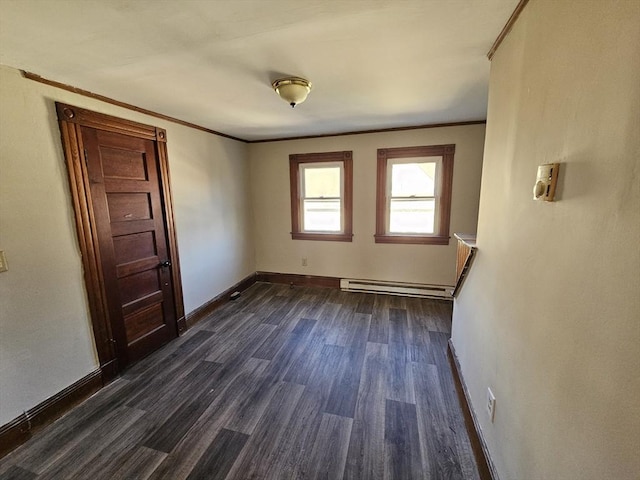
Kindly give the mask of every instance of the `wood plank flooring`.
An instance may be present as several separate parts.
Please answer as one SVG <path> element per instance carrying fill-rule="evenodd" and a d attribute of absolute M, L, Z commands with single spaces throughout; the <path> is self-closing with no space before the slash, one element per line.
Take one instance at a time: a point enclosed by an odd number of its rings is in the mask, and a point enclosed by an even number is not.
<path fill-rule="evenodd" d="M 228 303 L 179 338 L 130 368 L 125 374 L 0 461 L 0 479 L 171 479 L 279 479 L 405 479 L 480 479 L 446 357 L 447 340 L 450 333 L 451 304 L 443 301 L 342 292 L 338 290 L 257 283 L 235 301 Z"/>

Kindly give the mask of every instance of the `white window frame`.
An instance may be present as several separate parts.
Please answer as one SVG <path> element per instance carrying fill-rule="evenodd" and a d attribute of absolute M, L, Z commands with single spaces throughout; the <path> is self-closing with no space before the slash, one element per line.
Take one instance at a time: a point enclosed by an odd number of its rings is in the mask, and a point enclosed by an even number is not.
<path fill-rule="evenodd" d="M 433 232 L 438 232 L 439 226 L 439 215 L 438 215 L 440 203 L 441 182 L 442 156 L 435 156 L 431 157 L 397 158 L 387 160 L 387 171 L 386 178 L 387 182 L 386 189 L 386 231 L 392 235 L 431 235 L 434 233 L 413 232 L 393 232 L 391 229 L 391 204 L 392 200 L 402 200 L 406 199 L 417 200 L 434 200 L 434 221 Z M 393 173 L 393 165 L 404 164 L 414 164 L 417 163 L 435 163 L 434 188 L 434 195 L 430 196 L 418 197 L 414 196 L 408 197 L 392 197 Z"/>
<path fill-rule="evenodd" d="M 312 162 L 301 164 L 299 168 L 298 180 L 300 196 L 299 197 L 299 207 L 301 227 L 301 231 L 305 233 L 344 233 L 344 211 L 343 207 L 344 197 L 344 163 L 340 161 L 330 162 Z M 340 204 L 339 214 L 340 218 L 340 230 L 308 230 L 304 228 L 305 224 L 304 211 L 305 213 L 304 204 L 305 200 L 338 200 Z M 317 169 L 334 168 L 338 167 L 340 172 L 339 181 L 340 197 L 306 197 L 305 172 L 308 169 Z"/>

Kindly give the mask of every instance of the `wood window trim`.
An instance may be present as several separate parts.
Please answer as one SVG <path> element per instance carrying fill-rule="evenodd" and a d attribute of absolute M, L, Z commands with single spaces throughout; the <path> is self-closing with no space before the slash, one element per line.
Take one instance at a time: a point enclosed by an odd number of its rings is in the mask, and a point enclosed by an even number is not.
<path fill-rule="evenodd" d="M 172 197 L 166 142 L 166 131 L 163 129 L 56 102 L 56 107 L 69 179 L 86 287 L 93 330 L 99 362 L 106 382 L 115 377 L 119 371 L 115 349 L 110 339 L 113 338 L 109 318 L 96 223 L 92 205 L 87 166 L 81 153 L 81 127 L 86 126 L 98 129 L 151 140 L 155 142 L 158 153 L 160 169 L 160 191 L 165 203 L 164 215 L 167 228 L 167 238 L 170 257 L 174 296 L 174 305 L 179 332 L 183 332 L 186 328 L 179 258 L 174 220 Z"/>
<path fill-rule="evenodd" d="M 453 166 L 455 150 L 455 144 L 377 149 L 377 183 L 376 206 L 376 233 L 374 237 L 376 243 L 399 244 L 415 244 L 448 245 L 450 238 L 449 234 L 453 176 Z M 393 234 L 387 233 L 387 164 L 389 159 L 420 157 L 428 157 L 431 156 L 442 156 L 442 173 L 440 177 L 441 193 L 439 197 L 438 220 L 438 232 L 432 235 L 417 234 L 413 235 Z"/>
<path fill-rule="evenodd" d="M 293 154 L 289 155 L 290 173 L 291 224 L 292 226 L 291 237 L 295 240 L 334 241 L 351 242 L 353 236 L 352 229 L 353 207 L 353 170 L 352 151 L 339 151 L 337 152 L 309 153 L 305 154 Z M 344 188 L 342 202 L 342 213 L 344 231 L 339 233 L 303 232 L 302 227 L 302 213 L 300 207 L 299 177 L 300 165 L 306 163 L 319 163 L 321 162 L 342 162 L 344 174 Z"/>

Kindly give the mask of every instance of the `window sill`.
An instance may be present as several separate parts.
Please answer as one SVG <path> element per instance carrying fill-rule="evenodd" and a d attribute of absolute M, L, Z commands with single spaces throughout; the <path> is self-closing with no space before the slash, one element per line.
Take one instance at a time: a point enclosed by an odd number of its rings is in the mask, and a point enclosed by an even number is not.
<path fill-rule="evenodd" d="M 291 232 L 292 239 L 297 240 L 303 240 L 326 241 L 331 241 L 352 242 L 353 234 L 349 233 L 315 233 L 295 232 Z"/>
<path fill-rule="evenodd" d="M 449 245 L 450 236 L 440 236 L 434 235 L 432 236 L 404 235 L 375 234 L 375 243 L 402 244 L 418 244 L 441 245 Z"/>

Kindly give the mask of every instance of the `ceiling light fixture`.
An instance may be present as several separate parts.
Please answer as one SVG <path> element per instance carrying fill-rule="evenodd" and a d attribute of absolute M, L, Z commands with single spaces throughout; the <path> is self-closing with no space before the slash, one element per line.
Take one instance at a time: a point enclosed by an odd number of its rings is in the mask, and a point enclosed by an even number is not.
<path fill-rule="evenodd" d="M 291 105 L 292 109 L 296 105 L 305 101 L 312 87 L 312 83 L 302 77 L 287 77 L 285 78 L 279 79 L 273 82 L 272 86 L 278 95 L 284 100 Z"/>

